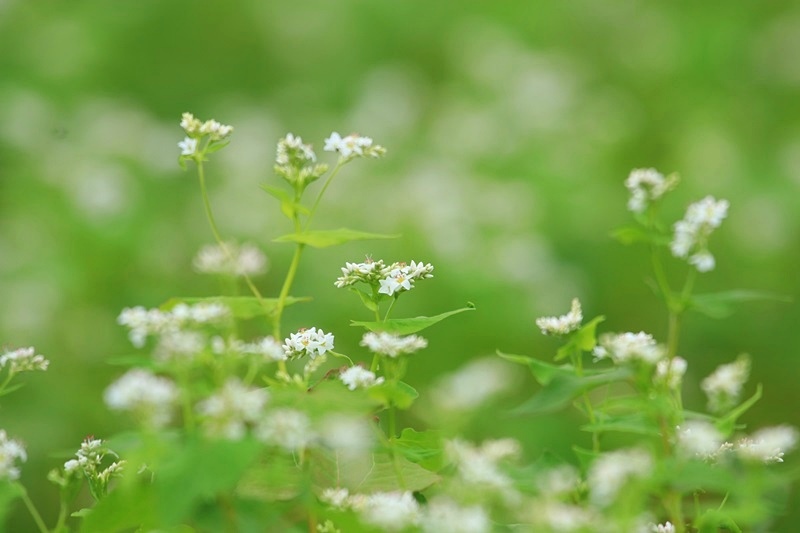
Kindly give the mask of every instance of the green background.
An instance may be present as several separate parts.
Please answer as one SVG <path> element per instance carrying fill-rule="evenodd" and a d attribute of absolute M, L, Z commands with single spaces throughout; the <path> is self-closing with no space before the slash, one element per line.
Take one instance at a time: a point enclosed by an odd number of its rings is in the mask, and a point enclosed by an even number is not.
<path fill-rule="evenodd" d="M 349 319 L 368 319 L 353 296 L 332 286 L 345 260 L 377 259 L 433 262 L 436 276 L 402 300 L 394 316 L 434 314 L 474 302 L 479 311 L 459 316 L 429 331 L 430 348 L 414 358 L 410 381 L 421 388 L 465 361 L 501 350 L 550 358 L 558 345 L 535 329 L 536 316 L 566 313 L 571 297 L 580 296 L 586 316 L 607 315 L 604 331 L 647 331 L 664 340 L 665 312 L 648 287 L 646 250 L 615 243 L 609 231 L 629 221 L 623 182 L 631 168 L 651 167 L 680 174 L 683 182 L 664 207 L 669 222 L 680 218 L 687 204 L 709 194 L 731 201 L 729 217 L 710 242 L 719 267 L 698 279 L 698 291 L 748 288 L 784 294 L 794 302 L 745 304 L 726 320 L 687 316 L 679 351 L 690 363 L 685 385 L 687 406 L 703 408 L 698 382 L 718 365 L 745 351 L 753 357 L 753 376 L 746 393 L 763 382 L 765 397 L 743 420 L 753 427 L 787 422 L 800 426 L 797 408 L 800 229 L 800 98 L 800 9 L 781 2 L 507 2 L 255 1 L 0 1 L 0 341 L 9 347 L 33 345 L 52 362 L 48 373 L 27 375 L 27 386 L 0 403 L 0 428 L 25 441 L 30 457 L 21 477 L 48 518 L 55 512 L 56 492 L 43 478 L 89 435 L 106 436 L 126 425 L 103 407 L 101 390 L 124 369 L 108 365 L 109 358 L 133 352 L 115 318 L 126 305 L 156 306 L 175 295 L 212 295 L 220 290 L 215 281 L 192 272 L 191 260 L 198 247 L 211 241 L 193 172 L 182 172 L 177 165 L 180 114 L 185 111 L 236 126 L 231 146 L 214 155 L 207 171 L 215 212 L 224 234 L 260 244 L 270 257 L 273 269 L 258 282 L 266 294 L 277 294 L 292 249 L 269 241 L 289 230 L 274 201 L 258 185 L 277 182 L 271 171 L 276 140 L 290 130 L 320 150 L 330 131 L 367 134 L 390 150 L 386 160 L 354 162 L 337 178 L 316 219 L 317 228 L 346 227 L 403 234 L 399 241 L 354 243 L 307 254 L 293 293 L 316 297 L 313 303 L 287 309 L 286 329 L 313 325 L 335 332 L 339 351 L 358 353 L 359 331 L 348 327 Z M 473 437 L 513 435 L 523 440 L 532 459 L 545 450 L 566 451 L 579 419 L 569 413 L 537 419 L 488 418 L 468 430 Z M 32 527 L 21 508 L 15 515 L 15 531 Z M 533 384 L 526 379 L 507 403 L 531 393 Z M 668 265 L 677 284 L 687 269 L 674 260 Z M 800 517 L 800 510 L 773 526 L 783 532 Z"/>

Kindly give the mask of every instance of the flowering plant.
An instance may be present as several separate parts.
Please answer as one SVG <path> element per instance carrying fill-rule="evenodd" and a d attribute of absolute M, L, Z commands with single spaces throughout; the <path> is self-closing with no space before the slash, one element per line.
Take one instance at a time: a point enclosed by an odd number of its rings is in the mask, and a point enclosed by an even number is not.
<path fill-rule="evenodd" d="M 281 326 L 285 310 L 310 298 L 292 295 L 295 277 L 306 250 L 390 236 L 349 229 L 316 230 L 311 227 L 323 196 L 340 170 L 355 159 L 383 157 L 385 149 L 365 136 L 331 134 L 323 148 L 339 155 L 333 167 L 318 162 L 313 147 L 291 133 L 278 142 L 274 171 L 288 186 L 263 185 L 290 223 L 293 231 L 273 240 L 295 247 L 285 278 L 275 297 L 263 295 L 253 278 L 264 273 L 269 263 L 257 247 L 223 239 L 216 224 L 206 186 L 205 165 L 210 155 L 228 144 L 234 128 L 185 113 L 180 123 L 187 137 L 179 143 L 181 166 L 195 165 L 203 204 L 215 243 L 203 248 L 194 261 L 195 270 L 245 284 L 252 294 L 168 299 L 159 309 L 127 308 L 118 316 L 134 347 L 150 352 L 107 388 L 103 397 L 108 408 L 131 418 L 136 429 L 107 439 L 88 437 L 73 456 L 48 476 L 60 490 L 61 506 L 54 527 L 48 527 L 18 479 L 26 455 L 23 445 L 0 429 L 0 511 L 21 498 L 41 532 L 88 531 L 423 531 L 427 532 L 552 531 L 742 531 L 767 527 L 775 513 L 773 494 L 791 481 L 776 466 L 797 443 L 798 432 L 785 425 L 745 433 L 739 417 L 761 397 L 761 387 L 742 401 L 751 363 L 747 355 L 719 368 L 700 385 L 708 398 L 708 413 L 685 409 L 681 389 L 689 358 L 679 356 L 679 327 L 685 312 L 693 310 L 719 316 L 733 301 L 763 296 L 747 292 L 694 295 L 695 276 L 715 268 L 708 238 L 727 216 L 728 202 L 708 197 L 692 205 L 670 231 L 658 221 L 658 205 L 678 181 L 650 169 L 633 171 L 626 182 L 636 224 L 615 232 L 622 242 L 647 244 L 653 265 L 656 291 L 666 304 L 669 318 L 666 345 L 645 332 L 597 333 L 603 316 L 585 321 L 580 299 L 573 299 L 568 314 L 535 320 L 543 334 L 562 339 L 553 361 L 499 352 L 499 358 L 478 360 L 440 381 L 427 404 L 433 419 L 453 421 L 426 430 L 399 427 L 397 413 L 420 401 L 418 390 L 403 380 L 415 354 L 429 345 L 419 332 L 455 315 L 475 309 L 472 305 L 431 316 L 394 318 L 397 301 L 435 275 L 431 263 L 374 259 L 346 263 L 334 285 L 357 296 L 369 319 L 351 321 L 364 332 L 359 353 L 339 353 L 334 334 L 315 324 L 288 334 Z M 573 407 L 585 416 L 590 443 L 578 443 L 564 459 L 527 458 L 519 442 L 505 437 L 473 443 L 458 432 L 459 421 L 503 390 L 513 376 L 509 362 L 527 367 L 538 384 L 534 394 L 510 413 L 521 418 Z M 0 355 L 0 370 L 6 373 L 0 393 L 10 392 L 17 373 L 46 369 L 49 362 L 30 347 Z M 691 265 L 682 289 L 673 290 L 663 262 L 664 249 Z M 305 198 L 310 184 L 323 182 L 310 205 Z M 78 495 L 85 484 L 90 499 Z"/>

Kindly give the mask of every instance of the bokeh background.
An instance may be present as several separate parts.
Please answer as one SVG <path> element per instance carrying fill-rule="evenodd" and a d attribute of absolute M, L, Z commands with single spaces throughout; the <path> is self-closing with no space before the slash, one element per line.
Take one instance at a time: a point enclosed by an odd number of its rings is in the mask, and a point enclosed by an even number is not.
<path fill-rule="evenodd" d="M 353 296 L 332 287 L 340 265 L 369 255 L 389 261 L 414 259 L 434 263 L 437 276 L 400 301 L 395 317 L 439 313 L 474 301 L 478 308 L 427 331 L 431 347 L 413 360 L 410 381 L 421 388 L 468 361 L 501 350 L 550 358 L 557 345 L 537 332 L 534 318 L 567 312 L 571 297 L 580 296 L 586 316 L 607 315 L 603 331 L 648 331 L 664 339 L 665 312 L 648 287 L 645 249 L 620 246 L 608 233 L 629 220 L 623 181 L 633 167 L 681 173 L 682 183 L 664 208 L 667 221 L 679 219 L 688 203 L 709 194 L 731 200 L 730 215 L 711 242 L 719 267 L 699 280 L 700 292 L 747 287 L 793 297 L 793 303 L 760 302 L 743 305 L 722 322 L 691 314 L 685 324 L 679 352 L 691 362 L 685 384 L 688 406 L 703 408 L 698 382 L 716 366 L 746 351 L 754 359 L 749 394 L 763 382 L 765 397 L 743 420 L 754 427 L 785 422 L 798 425 L 800 249 L 800 7 L 789 2 L 545 2 L 306 0 L 84 2 L 0 0 L 0 342 L 12 347 L 33 345 L 51 360 L 50 372 L 26 376 L 27 386 L 0 403 L 0 426 L 26 442 L 30 457 L 22 478 L 47 516 L 54 514 L 58 494 L 43 478 L 87 435 L 107 436 L 125 425 L 103 407 L 102 390 L 121 370 L 108 360 L 133 351 L 115 318 L 126 305 L 156 306 L 174 295 L 216 295 L 217 282 L 194 273 L 190 262 L 198 247 L 210 241 L 194 173 L 178 169 L 179 116 L 184 110 L 236 126 L 233 141 L 208 167 L 213 206 L 224 235 L 259 243 L 271 259 L 272 271 L 258 282 L 267 294 L 277 294 L 291 249 L 269 241 L 289 230 L 275 203 L 258 185 L 278 182 L 271 170 L 276 140 L 290 130 L 318 148 L 331 131 L 369 135 L 390 150 L 386 160 L 354 162 L 338 177 L 317 218 L 317 227 L 403 233 L 403 238 L 308 252 L 293 293 L 314 296 L 315 302 L 287 310 L 286 328 L 313 324 L 335 333 L 339 350 L 357 352 L 359 332 L 348 326 L 350 318 L 367 318 Z M 547 449 L 568 455 L 567 442 L 588 438 L 575 430 L 578 417 L 561 413 L 536 419 L 486 418 L 466 429 L 477 438 L 491 433 L 522 438 L 532 459 Z M 534 390 L 530 379 L 519 383 L 509 406 Z M 775 523 L 773 531 L 791 531 L 800 510 Z M 15 532 L 32 528 L 22 508 L 14 515 Z M 671 262 L 674 281 L 685 274 L 684 264 Z M 789 507 L 800 508 L 796 493 Z"/>

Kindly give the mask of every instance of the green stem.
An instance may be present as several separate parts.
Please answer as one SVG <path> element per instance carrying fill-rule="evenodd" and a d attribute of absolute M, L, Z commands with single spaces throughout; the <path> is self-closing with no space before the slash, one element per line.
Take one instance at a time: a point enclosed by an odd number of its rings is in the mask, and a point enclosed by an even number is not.
<path fill-rule="evenodd" d="M 25 505 L 41 533 L 49 533 L 49 529 L 47 527 L 38 511 L 33 503 L 30 498 L 25 487 L 20 484 L 17 484 L 21 490 L 21 497 Z"/>
<path fill-rule="evenodd" d="M 344 159 L 340 157 L 336 165 L 331 172 L 317 196 L 307 218 L 303 231 L 307 231 L 315 214 L 317 209 L 324 194 L 334 178 L 344 163 Z"/>
<path fill-rule="evenodd" d="M 273 322 L 273 337 L 277 340 L 281 338 L 281 321 L 286 301 L 299 266 L 300 261 L 305 245 L 299 242 L 296 248 L 279 296 L 277 306 L 275 310 Z"/>
<path fill-rule="evenodd" d="M 394 305 L 398 298 L 399 294 L 400 293 L 395 293 L 395 294 L 386 312 L 382 321 L 385 322 L 387 321 L 391 311 L 393 309 Z"/>

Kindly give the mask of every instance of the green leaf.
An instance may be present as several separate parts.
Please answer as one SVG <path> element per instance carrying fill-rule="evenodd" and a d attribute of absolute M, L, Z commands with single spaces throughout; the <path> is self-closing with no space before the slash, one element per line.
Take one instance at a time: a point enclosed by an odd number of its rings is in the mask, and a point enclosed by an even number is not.
<path fill-rule="evenodd" d="M 359 326 L 374 332 L 386 332 L 401 335 L 408 335 L 425 329 L 453 315 L 468 311 L 476 310 L 474 304 L 468 302 L 466 307 L 444 313 L 431 317 L 422 316 L 413 318 L 401 319 L 392 319 L 382 322 L 373 322 L 351 321 L 351 326 Z"/>
<path fill-rule="evenodd" d="M 756 403 L 761 399 L 763 390 L 762 384 L 758 383 L 756 392 L 748 399 L 733 409 L 723 417 L 718 420 L 715 425 L 719 431 L 723 433 L 726 437 L 732 434 L 736 427 L 736 421 Z"/>
<path fill-rule="evenodd" d="M 215 297 L 178 297 L 172 298 L 159 307 L 163 310 L 170 310 L 180 303 L 191 305 L 202 303 L 217 303 L 222 304 L 229 308 L 235 317 L 239 319 L 249 319 L 260 316 L 269 316 L 277 309 L 279 302 L 279 298 L 265 298 L 259 299 L 255 297 L 226 297 L 219 296 Z M 288 296 L 284 303 L 284 308 L 297 303 L 311 301 L 312 297 L 296 297 Z"/>
<path fill-rule="evenodd" d="M 11 505 L 15 500 L 23 495 L 24 488 L 17 483 L 4 480 L 0 482 L 0 531 L 3 531 L 3 525 L 6 524 L 6 517 L 11 509 Z"/>
<path fill-rule="evenodd" d="M 605 316 L 598 316 L 593 319 L 571 335 L 567 343 L 558 350 L 554 360 L 558 361 L 568 357 L 577 350 L 584 351 L 584 352 L 593 350 L 596 345 L 596 331 L 598 324 L 605 320 Z"/>
<path fill-rule="evenodd" d="M 307 214 L 310 212 L 308 208 L 296 202 L 290 193 L 283 189 L 266 185 L 261 185 L 262 189 L 275 198 L 279 200 L 282 213 L 291 220 L 294 220 L 297 213 Z"/>
<path fill-rule="evenodd" d="M 357 294 L 367 309 L 374 312 L 378 310 L 378 304 L 372 299 L 372 295 L 356 287 L 350 286 L 349 285 L 348 290 Z"/>
<path fill-rule="evenodd" d="M 652 236 L 642 228 L 638 226 L 628 225 L 616 229 L 611 232 L 611 237 L 624 245 L 629 245 L 637 243 L 649 243 L 653 241 Z"/>
<path fill-rule="evenodd" d="M 403 454 L 405 458 L 431 471 L 438 471 L 444 466 L 443 447 L 443 434 L 439 431 L 431 430 L 419 432 L 411 428 L 406 428 L 402 432 L 399 438 L 391 440 L 393 449 Z"/>
<path fill-rule="evenodd" d="M 303 474 L 294 457 L 288 454 L 275 454 L 263 458 L 247 470 L 237 485 L 236 492 L 239 496 L 264 502 L 291 500 L 302 492 L 303 484 Z"/>
<path fill-rule="evenodd" d="M 293 242 L 301 244 L 305 244 L 317 248 L 323 248 L 337 245 L 352 241 L 361 240 L 386 239 L 396 238 L 400 236 L 396 234 L 392 235 L 364 232 L 343 228 L 333 230 L 309 231 L 284 235 L 273 240 L 273 242 Z"/>
<path fill-rule="evenodd" d="M 581 430 L 589 432 L 620 432 L 644 435 L 656 436 L 660 435 L 660 430 L 651 419 L 641 413 L 637 413 L 614 416 L 604 415 L 600 413 L 596 413 L 598 420 L 597 422 L 588 424 L 581 426 Z"/>
<path fill-rule="evenodd" d="M 724 318 L 731 315 L 734 310 L 732 305 L 739 302 L 762 301 L 774 301 L 787 303 L 793 300 L 789 297 L 774 293 L 759 291 L 739 289 L 735 290 L 704 294 L 693 295 L 688 302 L 687 309 L 692 309 L 713 318 Z"/>
<path fill-rule="evenodd" d="M 311 452 L 312 479 L 318 490 L 330 487 L 347 488 L 352 493 L 370 494 L 376 492 L 387 492 L 401 490 L 420 491 L 439 481 L 440 477 L 436 474 L 431 472 L 401 456 L 395 457 L 387 453 L 378 453 L 365 457 L 318 449 Z"/>
<path fill-rule="evenodd" d="M 419 393 L 413 387 L 401 381 L 395 382 L 387 382 L 372 386 L 367 390 L 370 396 L 387 406 L 395 406 L 400 409 L 408 409 L 419 396 Z"/>

